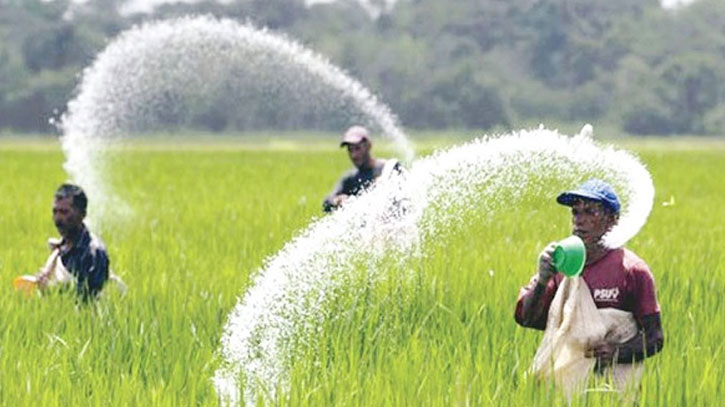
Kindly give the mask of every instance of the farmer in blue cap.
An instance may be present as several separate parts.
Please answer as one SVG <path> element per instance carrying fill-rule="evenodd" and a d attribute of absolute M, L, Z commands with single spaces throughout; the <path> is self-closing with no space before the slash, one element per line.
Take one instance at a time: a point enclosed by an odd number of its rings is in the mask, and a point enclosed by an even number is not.
<path fill-rule="evenodd" d="M 394 159 L 384 160 L 374 158 L 371 153 L 372 144 L 368 130 L 361 126 L 352 126 L 343 135 L 340 146 L 347 148 L 348 155 L 355 168 L 344 173 L 335 185 L 333 189 L 325 198 L 323 202 L 323 211 L 329 212 L 340 207 L 346 201 L 348 197 L 359 194 L 369 187 L 388 169 L 399 173 L 402 169 L 398 161 Z"/>
<path fill-rule="evenodd" d="M 586 248 L 586 261 L 582 276 L 589 288 L 597 308 L 614 308 L 632 313 L 638 325 L 638 334 L 624 343 L 611 343 L 605 340 L 591 345 L 585 356 L 597 358 L 597 371 L 601 370 L 615 363 L 622 364 L 632 363 L 653 355 L 661 350 L 664 338 L 653 276 L 647 264 L 631 251 L 623 247 L 611 248 L 603 244 L 602 237 L 618 222 L 621 204 L 617 195 L 609 184 L 597 179 L 590 179 L 575 190 L 562 193 L 556 198 L 559 204 L 571 207 L 573 234 L 581 238 Z M 541 252 L 538 262 L 538 272 L 526 287 L 522 288 L 516 305 L 515 320 L 523 327 L 545 330 L 549 308 L 563 277 L 553 266 L 552 258 L 555 245 L 551 243 Z"/>

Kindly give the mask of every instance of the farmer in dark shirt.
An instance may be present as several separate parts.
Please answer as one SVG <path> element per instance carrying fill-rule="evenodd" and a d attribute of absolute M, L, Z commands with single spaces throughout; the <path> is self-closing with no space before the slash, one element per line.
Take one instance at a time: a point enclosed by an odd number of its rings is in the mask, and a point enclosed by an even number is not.
<path fill-rule="evenodd" d="M 76 293 L 84 300 L 95 298 L 109 278 L 109 259 L 104 244 L 95 236 L 91 234 L 83 222 L 86 214 L 87 198 L 83 190 L 78 186 L 70 184 L 63 184 L 56 191 L 53 204 L 53 219 L 56 227 L 62 238 L 61 240 L 52 239 L 48 242 L 52 250 L 59 250 L 60 258 L 63 267 L 76 279 Z M 53 271 L 50 267 L 38 276 L 38 282 L 40 286 L 46 286 Z"/>
<path fill-rule="evenodd" d="M 378 177 L 388 168 L 400 173 L 401 168 L 397 160 L 384 160 L 374 158 L 371 154 L 372 141 L 366 128 L 359 126 L 352 126 L 344 133 L 340 146 L 347 147 L 349 157 L 356 168 L 348 171 L 340 178 L 330 194 L 323 200 L 323 208 L 326 213 L 341 206 L 349 196 L 357 195 L 373 184 Z"/>
<path fill-rule="evenodd" d="M 647 264 L 634 253 L 626 248 L 610 248 L 603 245 L 602 238 L 619 220 L 620 202 L 612 187 L 600 180 L 593 179 L 586 182 L 577 189 L 559 194 L 557 203 L 571 207 L 573 232 L 584 241 L 586 249 L 586 263 L 581 276 L 588 285 L 597 308 L 614 308 L 633 313 L 640 332 L 629 341 L 619 344 L 611 343 L 605 340 L 591 345 L 585 356 L 597 358 L 598 371 L 614 363 L 622 364 L 632 363 L 653 355 L 661 350 L 664 338 L 653 276 Z M 537 273 L 526 287 L 522 288 L 516 305 L 515 318 L 521 326 L 545 330 L 550 305 L 563 278 L 554 268 L 552 262 L 554 244 L 550 244 L 540 254 Z"/>

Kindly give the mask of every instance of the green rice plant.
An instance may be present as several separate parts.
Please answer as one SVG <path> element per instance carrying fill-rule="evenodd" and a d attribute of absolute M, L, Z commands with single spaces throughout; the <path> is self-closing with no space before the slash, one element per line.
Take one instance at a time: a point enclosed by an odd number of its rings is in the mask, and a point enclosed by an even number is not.
<path fill-rule="evenodd" d="M 63 156 L 51 142 L 44 148 L 15 142 L 0 146 L 0 290 L 6 291 L 0 298 L 0 406 L 126 406 L 211 406 L 219 404 L 211 379 L 220 362 L 219 341 L 229 312 L 251 283 L 255 271 L 316 217 L 322 216 L 321 199 L 349 163 L 342 152 L 333 148 L 283 148 L 207 142 L 203 148 L 166 148 L 141 144 L 112 154 L 112 185 L 133 211 L 103 223 L 99 231 L 110 252 L 113 270 L 130 286 L 125 297 L 110 285 L 101 299 L 91 306 L 78 306 L 72 293 L 54 292 L 30 299 L 12 291 L 11 282 L 16 275 L 35 273 L 48 254 L 45 239 L 56 234 L 50 216 L 52 193 L 67 178 L 62 169 Z M 551 200 L 525 195 L 492 216 L 478 216 L 472 207 L 467 222 L 423 243 L 424 256 L 407 259 L 383 259 L 374 264 L 384 276 L 374 282 L 367 281 L 365 263 L 357 264 L 351 280 L 334 298 L 311 347 L 300 341 L 301 350 L 291 365 L 290 388 L 275 403 L 281 406 L 544 406 L 567 404 L 548 385 L 536 383 L 526 374 L 542 334 L 518 327 L 512 317 L 518 290 L 534 272 L 536 256 L 545 244 L 569 234 L 569 212 Z M 648 223 L 628 245 L 649 263 L 656 279 L 666 338 L 662 353 L 646 361 L 646 371 L 639 396 L 640 406 L 719 405 L 723 396 L 723 295 L 725 291 L 725 225 L 725 186 L 720 175 L 725 169 L 725 149 L 710 144 L 671 148 L 667 139 L 636 146 L 655 183 L 657 194 Z M 619 399 L 607 393 L 589 393 L 575 405 L 616 406 Z"/>

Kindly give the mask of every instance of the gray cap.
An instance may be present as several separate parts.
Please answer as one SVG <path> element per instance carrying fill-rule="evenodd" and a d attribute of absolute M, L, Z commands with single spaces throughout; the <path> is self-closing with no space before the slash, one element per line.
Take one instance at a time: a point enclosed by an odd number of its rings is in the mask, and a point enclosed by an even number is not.
<path fill-rule="evenodd" d="M 357 144 L 365 140 L 369 140 L 370 138 L 368 131 L 365 127 L 355 125 L 349 128 L 344 134 L 341 141 L 340 146 L 342 147 L 348 144 Z"/>

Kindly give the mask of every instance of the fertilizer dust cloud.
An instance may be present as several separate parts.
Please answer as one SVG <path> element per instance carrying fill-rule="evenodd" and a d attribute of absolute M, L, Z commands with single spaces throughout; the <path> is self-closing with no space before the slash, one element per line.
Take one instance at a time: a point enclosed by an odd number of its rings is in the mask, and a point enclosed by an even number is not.
<path fill-rule="evenodd" d="M 222 340 L 223 364 L 213 380 L 223 403 L 256 405 L 261 388 L 272 401 L 288 388 L 290 364 L 300 350 L 299 345 L 314 346 L 319 325 L 329 313 L 341 286 L 355 280 L 352 264 L 364 263 L 365 280 L 374 284 L 386 271 L 377 267 L 380 259 L 393 258 L 403 260 L 422 255 L 420 247 L 450 228 L 464 228 L 470 210 L 495 216 L 505 206 L 515 205 L 522 193 L 542 194 L 550 188 L 546 174 L 573 185 L 593 175 L 610 182 L 619 190 L 624 206 L 619 224 L 604 238 L 609 247 L 621 246 L 642 228 L 652 207 L 654 189 L 649 173 L 632 154 L 595 143 L 587 126 L 579 136 L 569 137 L 544 128 L 476 140 L 413 162 L 413 150 L 392 112 L 364 87 L 328 61 L 294 41 L 248 25 L 206 17 L 191 17 L 146 24 L 129 30 L 115 39 L 83 74 L 78 96 L 71 102 L 60 124 L 66 161 L 64 165 L 72 179 L 94 197 L 90 212 L 97 224 L 125 209 L 123 201 L 113 194 L 105 152 L 130 136 L 175 127 L 185 129 L 198 112 L 213 112 L 215 104 L 239 108 L 240 127 L 259 128 L 270 123 L 247 122 L 262 112 L 290 129 L 302 125 L 339 130 L 350 124 L 364 124 L 390 138 L 409 169 L 404 175 L 387 178 L 360 197 L 351 199 L 342 210 L 317 220 L 267 260 L 228 318 Z"/>
<path fill-rule="evenodd" d="M 207 120 L 221 109 L 232 109 L 236 129 L 321 129 L 338 131 L 352 124 L 363 124 L 391 139 L 402 159 L 412 160 L 413 150 L 391 111 L 361 84 L 322 57 L 289 38 L 230 20 L 221 20 L 201 16 L 155 22 L 136 27 L 119 35 L 84 72 L 77 97 L 69 103 L 67 113 L 60 122 L 62 147 L 66 155 L 65 168 L 71 178 L 95 198 L 90 211 L 97 223 L 118 213 L 107 213 L 112 207 L 117 211 L 124 206 L 109 184 L 106 152 L 132 134 L 144 134 L 162 131 L 173 134 L 173 129 L 184 129 Z"/>
<path fill-rule="evenodd" d="M 626 152 L 597 144 L 591 137 L 591 126 L 586 126 L 579 136 L 568 137 L 546 129 L 523 131 L 504 136 L 478 139 L 414 162 L 406 174 L 377 183 L 374 188 L 332 215 L 316 221 L 268 260 L 230 315 L 222 341 L 223 367 L 216 373 L 215 384 L 222 401 L 229 405 L 238 405 L 243 398 L 246 405 L 255 405 L 262 388 L 266 397 L 275 400 L 274 389 L 286 389 L 289 384 L 289 371 L 301 344 L 314 350 L 319 327 L 330 313 L 337 291 L 357 289 L 341 285 L 349 282 L 359 259 L 366 259 L 366 283 L 373 284 L 385 271 L 377 269 L 378 259 L 393 258 L 402 259 L 421 255 L 420 246 L 440 236 L 447 229 L 465 227 L 471 209 L 494 216 L 498 212 L 515 206 L 521 193 L 545 195 L 551 188 L 549 182 L 552 177 L 574 185 L 593 175 L 613 183 L 624 202 L 619 224 L 603 238 L 608 247 L 622 246 L 639 231 L 646 221 L 652 207 L 654 190 L 650 174 L 637 158 Z"/>

